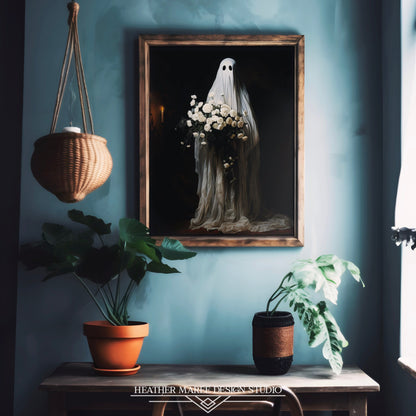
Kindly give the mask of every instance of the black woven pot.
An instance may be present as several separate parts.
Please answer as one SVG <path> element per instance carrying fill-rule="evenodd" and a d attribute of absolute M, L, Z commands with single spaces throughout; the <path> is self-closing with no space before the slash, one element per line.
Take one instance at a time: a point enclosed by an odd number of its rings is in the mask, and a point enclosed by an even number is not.
<path fill-rule="evenodd" d="M 274 312 L 273 315 L 268 316 L 266 312 L 259 312 L 254 315 L 252 323 L 253 329 L 253 357 L 256 367 L 261 374 L 278 375 L 287 373 L 293 360 L 293 344 L 294 322 L 293 315 L 289 312 Z"/>

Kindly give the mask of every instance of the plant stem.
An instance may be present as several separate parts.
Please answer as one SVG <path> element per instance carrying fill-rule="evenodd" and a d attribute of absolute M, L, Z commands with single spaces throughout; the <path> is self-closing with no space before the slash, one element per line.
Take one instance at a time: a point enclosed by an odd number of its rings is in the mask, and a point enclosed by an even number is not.
<path fill-rule="evenodd" d="M 90 289 L 82 279 L 75 273 L 72 274 L 78 279 L 78 280 L 82 285 L 87 292 L 93 300 L 96 305 L 105 319 L 109 322 L 114 325 L 117 325 L 112 321 L 114 320 L 110 319 L 103 309 Z"/>
<path fill-rule="evenodd" d="M 106 307 L 112 307 L 114 306 L 111 301 L 109 297 L 105 291 L 105 290 L 104 286 L 100 287 L 99 286 L 99 291 L 103 299 L 106 304 Z"/>
<path fill-rule="evenodd" d="M 130 293 L 133 287 L 134 283 L 132 280 L 131 280 L 129 284 L 121 301 L 122 304 L 126 303 L 127 305 L 131 293 Z"/>
<path fill-rule="evenodd" d="M 118 302 L 119 298 L 120 284 L 121 277 L 122 267 L 125 251 L 126 245 L 128 243 L 124 242 L 123 249 L 121 254 L 120 269 L 117 278 L 116 290 L 115 301 L 115 307 L 117 310 L 119 306 Z"/>
<path fill-rule="evenodd" d="M 99 291 L 101 295 L 108 314 L 110 318 L 113 325 L 123 325 L 123 324 L 120 318 L 114 309 L 112 305 L 108 303 L 108 297 L 103 290 L 99 289 Z"/>
<path fill-rule="evenodd" d="M 110 295 L 110 298 L 113 306 L 115 302 L 113 294 L 110 286 L 110 282 L 107 283 L 109 284 L 105 284 L 102 286 L 103 290 L 106 286 L 108 289 L 108 291 Z"/>
<path fill-rule="evenodd" d="M 283 286 L 284 282 L 293 275 L 292 274 L 290 271 L 288 274 L 286 274 L 280 283 L 280 284 L 273 294 L 272 294 L 267 303 L 266 312 L 267 315 L 271 314 L 270 313 L 270 305 L 277 297 L 281 295 L 282 294 L 277 292 L 281 291 L 279 292 L 284 291 L 285 288 Z M 274 312 L 276 308 L 274 308 L 272 312 Z"/>
<path fill-rule="evenodd" d="M 271 314 L 273 314 L 276 310 L 282 301 L 290 294 L 290 290 L 285 294 L 284 294 L 276 304 L 273 309 L 270 313 Z"/>

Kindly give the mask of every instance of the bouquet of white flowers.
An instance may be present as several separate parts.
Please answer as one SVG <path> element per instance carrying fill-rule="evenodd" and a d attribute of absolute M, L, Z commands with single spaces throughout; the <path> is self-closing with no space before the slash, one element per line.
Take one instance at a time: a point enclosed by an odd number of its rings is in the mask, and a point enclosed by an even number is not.
<path fill-rule="evenodd" d="M 228 105 L 215 103 L 208 98 L 208 102 L 197 101 L 197 95 L 191 95 L 190 109 L 187 113 L 187 118 L 183 118 L 178 125 L 176 129 L 180 135 L 180 145 L 190 148 L 197 140 L 200 146 L 213 146 L 222 160 L 224 171 L 227 178 L 231 181 L 235 181 L 236 177 L 234 171 L 238 162 L 238 148 L 248 140 L 247 132 L 246 113 L 240 114 Z"/>

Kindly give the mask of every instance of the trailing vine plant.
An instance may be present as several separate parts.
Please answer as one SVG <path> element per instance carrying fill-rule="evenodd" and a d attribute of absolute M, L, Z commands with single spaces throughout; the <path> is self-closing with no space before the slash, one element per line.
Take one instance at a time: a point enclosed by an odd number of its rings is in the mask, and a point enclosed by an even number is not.
<path fill-rule="evenodd" d="M 320 295 L 333 304 L 337 304 L 338 292 L 338 287 L 341 282 L 341 277 L 347 269 L 352 277 L 364 287 L 359 268 L 352 262 L 341 259 L 333 254 L 319 256 L 316 260 L 309 259 L 297 261 L 289 272 L 285 275 L 280 284 L 267 302 L 267 315 L 272 315 L 283 301 L 286 301 L 298 316 L 309 338 L 308 343 L 310 347 L 316 347 L 323 344 L 322 351 L 324 358 L 328 360 L 333 371 L 337 374 L 341 372 L 343 364 L 342 355 L 343 348 L 347 347 L 348 343 L 341 331 L 334 317 L 328 308 L 325 300 L 321 300 L 316 303 L 312 300 Z"/>

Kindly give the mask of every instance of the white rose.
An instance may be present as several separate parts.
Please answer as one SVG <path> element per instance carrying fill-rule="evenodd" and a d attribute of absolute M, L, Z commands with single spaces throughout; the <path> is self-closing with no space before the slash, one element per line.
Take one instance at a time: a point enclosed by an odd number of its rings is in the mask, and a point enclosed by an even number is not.
<path fill-rule="evenodd" d="M 186 123 L 189 128 L 190 126 L 191 128 L 192 124 L 191 120 L 187 120 L 187 121 Z"/>
<path fill-rule="evenodd" d="M 193 107 L 196 103 L 194 99 L 190 102 L 190 106 L 192 106 Z"/>
<path fill-rule="evenodd" d="M 231 166 L 227 163 L 224 163 L 224 168 L 227 169 Z"/>
<path fill-rule="evenodd" d="M 201 141 L 200 145 L 201 143 L 201 145 L 205 145 L 208 143 L 205 141 Z"/>
<path fill-rule="evenodd" d="M 218 123 L 221 124 L 225 121 L 224 120 L 222 117 L 218 117 L 217 120 Z"/>
<path fill-rule="evenodd" d="M 212 127 L 215 129 L 219 130 L 219 125 L 216 121 L 215 123 L 213 123 Z"/>
<path fill-rule="evenodd" d="M 225 125 L 224 123 L 220 124 L 219 125 L 218 130 L 221 130 L 219 131 L 223 130 L 223 129 Z"/>
<path fill-rule="evenodd" d="M 198 119 L 198 114 L 196 113 L 192 115 L 192 119 L 195 121 L 199 120 Z"/>
<path fill-rule="evenodd" d="M 244 123 L 241 119 L 237 124 L 238 128 L 242 128 L 244 125 Z"/>
<path fill-rule="evenodd" d="M 203 105 L 202 110 L 205 113 L 209 113 L 211 112 L 213 108 L 211 104 L 209 103 L 207 103 Z"/>
<path fill-rule="evenodd" d="M 231 125 L 232 123 L 232 118 L 231 117 L 227 117 L 226 122 L 226 124 Z"/>
<path fill-rule="evenodd" d="M 206 121 L 206 117 L 201 113 L 198 113 L 198 121 L 202 123 Z"/>
<path fill-rule="evenodd" d="M 227 109 L 223 107 L 223 109 L 222 107 L 220 111 L 221 115 L 221 116 L 225 117 L 228 116 L 229 112 L 228 109 Z"/>
<path fill-rule="evenodd" d="M 198 138 L 199 134 L 196 132 L 194 132 L 193 135 L 194 138 Z"/>
<path fill-rule="evenodd" d="M 198 108 L 202 107 L 204 103 L 202 101 L 198 103 Z"/>
<path fill-rule="evenodd" d="M 208 124 L 212 124 L 213 121 L 212 118 L 207 118 L 206 123 Z"/>
<path fill-rule="evenodd" d="M 219 114 L 219 110 L 217 109 L 216 109 L 211 113 L 216 115 L 217 114 Z"/>
<path fill-rule="evenodd" d="M 203 133 L 204 132 L 200 133 L 200 138 L 203 139 L 205 138 L 205 134 Z"/>
<path fill-rule="evenodd" d="M 197 97 L 197 96 L 193 94 L 194 95 L 191 95 L 192 100 L 193 99 L 196 99 Z"/>
<path fill-rule="evenodd" d="M 243 140 L 244 142 L 248 140 L 248 136 L 243 136 L 242 138 L 242 142 Z"/>
<path fill-rule="evenodd" d="M 232 127 L 236 127 L 237 126 L 237 122 L 235 121 L 232 122 Z"/>
<path fill-rule="evenodd" d="M 192 112 L 189 110 L 187 113 L 188 117 L 191 118 L 192 116 Z"/>
<path fill-rule="evenodd" d="M 215 115 L 214 114 L 211 118 L 213 122 L 217 122 L 218 120 L 218 116 Z"/>
<path fill-rule="evenodd" d="M 211 130 L 211 128 L 210 124 L 205 124 L 204 126 L 204 130 L 207 132 Z"/>
<path fill-rule="evenodd" d="M 240 139 L 242 139 L 244 135 L 241 133 L 240 133 L 236 136 Z"/>
<path fill-rule="evenodd" d="M 221 108 L 220 112 L 223 117 L 229 116 L 228 115 L 230 111 L 229 108 L 223 105 Z"/>
<path fill-rule="evenodd" d="M 233 109 L 231 109 L 229 114 L 230 114 L 231 117 L 235 118 L 237 116 L 237 112 Z"/>

